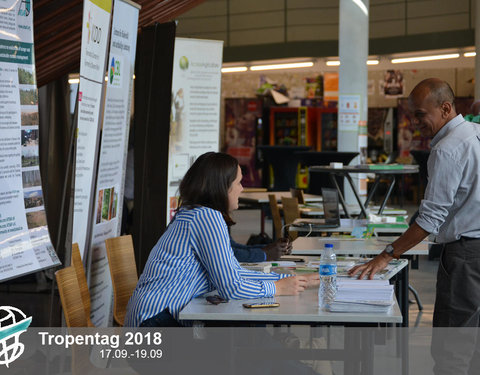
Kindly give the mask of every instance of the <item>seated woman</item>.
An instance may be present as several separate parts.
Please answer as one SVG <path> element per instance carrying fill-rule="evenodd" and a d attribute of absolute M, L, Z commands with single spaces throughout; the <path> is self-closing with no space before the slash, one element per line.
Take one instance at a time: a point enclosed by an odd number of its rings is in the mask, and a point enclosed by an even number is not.
<path fill-rule="evenodd" d="M 226 299 L 240 299 L 266 297 L 277 295 L 295 295 L 303 291 L 307 286 L 319 283 L 318 274 L 296 276 L 271 273 L 264 273 L 243 269 L 235 258 L 231 247 L 227 223 L 233 223 L 229 213 L 238 208 L 238 199 L 243 188 L 241 184 L 242 175 L 236 159 L 226 154 L 209 152 L 199 157 L 187 172 L 182 181 L 179 188 L 180 197 L 178 210 L 174 218 L 151 252 L 143 272 L 128 304 L 125 326 L 178 326 L 178 314 L 192 299 L 205 293 L 217 289 L 219 295 Z"/>

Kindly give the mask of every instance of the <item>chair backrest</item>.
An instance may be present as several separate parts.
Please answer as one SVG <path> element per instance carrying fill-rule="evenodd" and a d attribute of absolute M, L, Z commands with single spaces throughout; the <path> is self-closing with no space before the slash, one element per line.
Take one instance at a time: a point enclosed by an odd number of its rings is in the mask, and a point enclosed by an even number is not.
<path fill-rule="evenodd" d="M 127 305 L 130 298 L 135 288 L 138 280 L 132 237 L 131 235 L 126 235 L 105 240 L 107 254 L 114 293 L 114 316 L 115 322 L 122 327 L 125 318 Z"/>
<path fill-rule="evenodd" d="M 274 228 L 275 233 L 274 234 L 274 239 L 276 240 L 283 237 L 282 228 L 282 221 L 279 208 L 276 200 L 276 196 L 273 194 L 269 194 L 268 196 L 270 204 L 270 206 Z"/>
<path fill-rule="evenodd" d="M 300 217 L 300 212 L 297 198 L 282 197 L 282 202 L 285 224 L 285 225 L 293 223 L 294 220 Z M 293 241 L 297 236 L 297 232 L 294 231 L 292 232 L 289 231 L 289 236 Z"/>
<path fill-rule="evenodd" d="M 290 188 L 290 190 L 291 196 L 298 199 L 298 204 L 305 204 L 304 192 L 302 189 Z"/>
<path fill-rule="evenodd" d="M 90 317 L 91 309 L 91 300 L 83 263 L 81 257 L 78 243 L 74 243 L 72 246 L 72 265 L 74 268 L 76 273 L 78 284 L 79 286 L 87 320 L 87 325 L 90 327 L 94 327 Z"/>
<path fill-rule="evenodd" d="M 76 271 L 73 266 L 71 266 L 58 270 L 55 274 L 63 310 L 67 326 L 68 327 L 87 327 L 88 325 L 85 309 L 77 279 Z"/>

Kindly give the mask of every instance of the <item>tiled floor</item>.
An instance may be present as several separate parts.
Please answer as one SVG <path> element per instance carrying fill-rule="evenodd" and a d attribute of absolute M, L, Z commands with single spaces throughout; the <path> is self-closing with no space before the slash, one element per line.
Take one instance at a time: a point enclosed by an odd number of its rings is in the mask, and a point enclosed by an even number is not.
<path fill-rule="evenodd" d="M 410 283 L 417 291 L 423 305 L 423 311 L 420 312 L 416 303 L 410 304 L 409 315 L 410 326 L 431 327 L 432 323 L 434 301 L 435 299 L 435 291 L 436 273 L 438 265 L 438 259 L 429 261 L 427 256 L 421 256 L 419 262 L 419 269 L 410 269 Z M 237 224 L 232 227 L 231 232 L 234 239 L 241 243 L 245 243 L 251 234 L 258 234 L 260 231 L 260 210 L 237 210 L 234 214 L 233 218 Z M 271 236 L 272 229 L 272 225 L 271 221 L 267 219 L 265 223 L 266 232 Z M 405 207 L 410 214 L 416 211 L 416 207 Z M 409 298 L 414 299 L 413 295 L 411 292 Z"/>

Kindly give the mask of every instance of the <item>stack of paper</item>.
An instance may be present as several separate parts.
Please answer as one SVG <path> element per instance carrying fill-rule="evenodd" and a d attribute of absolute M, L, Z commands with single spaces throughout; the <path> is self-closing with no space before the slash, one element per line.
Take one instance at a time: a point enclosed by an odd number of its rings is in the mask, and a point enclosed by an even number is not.
<path fill-rule="evenodd" d="M 336 312 L 367 312 L 384 313 L 389 312 L 394 302 L 393 296 L 394 294 L 393 285 L 389 284 L 388 280 L 369 280 L 347 279 L 337 279 L 337 292 L 334 302 L 329 305 L 329 311 Z"/>
<path fill-rule="evenodd" d="M 271 270 L 272 264 L 269 262 L 261 262 L 259 263 L 240 263 L 241 266 L 246 269 L 250 270 L 263 272 L 267 273 L 271 272 Z"/>

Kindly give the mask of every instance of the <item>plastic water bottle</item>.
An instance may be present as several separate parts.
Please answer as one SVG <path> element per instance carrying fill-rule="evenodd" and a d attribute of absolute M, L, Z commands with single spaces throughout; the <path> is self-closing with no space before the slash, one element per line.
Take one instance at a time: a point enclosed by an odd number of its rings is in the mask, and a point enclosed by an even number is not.
<path fill-rule="evenodd" d="M 334 300 L 336 292 L 337 261 L 336 256 L 333 250 L 333 244 L 326 243 L 324 249 L 320 259 L 319 270 L 320 281 L 319 292 L 319 303 L 320 307 L 325 308 Z"/>

